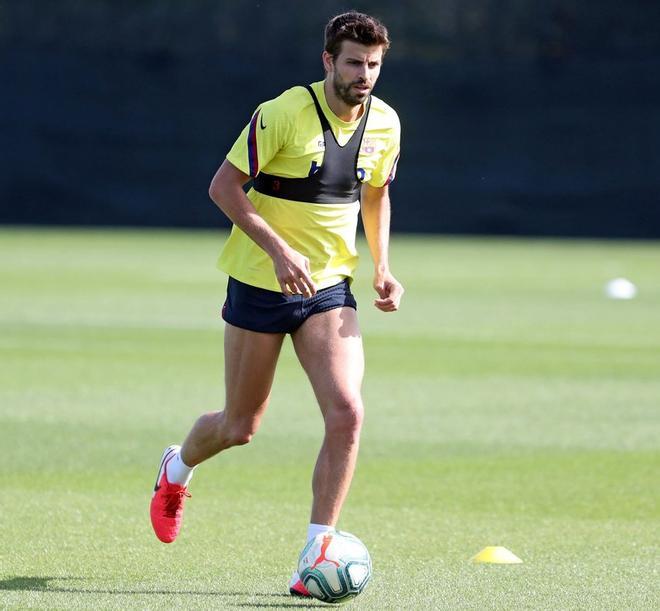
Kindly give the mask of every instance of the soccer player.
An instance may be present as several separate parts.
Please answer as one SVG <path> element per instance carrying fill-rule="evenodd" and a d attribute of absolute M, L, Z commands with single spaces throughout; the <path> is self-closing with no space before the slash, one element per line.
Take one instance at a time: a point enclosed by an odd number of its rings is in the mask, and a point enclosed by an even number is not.
<path fill-rule="evenodd" d="M 404 289 L 390 272 L 388 257 L 390 214 L 388 186 L 394 178 L 399 154 L 400 126 L 395 111 L 371 93 L 379 76 L 384 55 L 389 46 L 388 31 L 377 19 L 355 11 L 336 16 L 326 25 L 322 57 L 326 78 L 309 86 L 296 86 L 258 107 L 211 182 L 210 197 L 234 224 L 217 265 L 229 275 L 226 300 L 222 312 L 226 325 L 224 342 L 226 399 L 224 410 L 206 413 L 196 421 L 182 446 L 169 446 L 162 455 L 151 505 L 151 522 L 159 540 L 172 543 L 180 530 L 184 503 L 194 467 L 229 447 L 248 443 L 257 430 L 269 400 L 277 361 L 285 335 L 290 334 L 299 360 L 309 378 L 324 419 L 325 434 L 312 478 L 313 500 L 307 539 L 334 529 L 351 482 L 357 457 L 363 411 L 361 388 L 364 367 L 362 342 L 350 283 L 357 263 L 355 243 L 357 218 L 360 211 L 375 269 L 373 285 L 377 294 L 373 305 L 384 312 L 397 311 Z M 288 587 L 293 595 L 309 595 L 295 572 Z M 252 179 L 254 185 L 246 195 L 242 186 Z"/>

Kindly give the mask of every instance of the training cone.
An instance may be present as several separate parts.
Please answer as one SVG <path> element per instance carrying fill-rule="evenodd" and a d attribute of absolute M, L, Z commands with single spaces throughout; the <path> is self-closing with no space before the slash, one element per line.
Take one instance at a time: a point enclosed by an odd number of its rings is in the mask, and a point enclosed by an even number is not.
<path fill-rule="evenodd" d="M 490 546 L 485 548 L 475 555 L 471 560 L 476 563 L 510 564 L 518 564 L 523 562 L 522 560 L 509 550 L 507 548 L 499 546 Z"/>

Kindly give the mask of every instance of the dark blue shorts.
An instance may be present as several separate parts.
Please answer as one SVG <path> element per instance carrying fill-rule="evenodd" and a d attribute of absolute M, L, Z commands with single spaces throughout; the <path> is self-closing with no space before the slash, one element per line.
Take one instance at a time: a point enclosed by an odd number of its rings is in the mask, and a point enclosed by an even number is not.
<path fill-rule="evenodd" d="M 297 330 L 311 315 L 337 308 L 346 307 L 357 309 L 357 303 L 351 291 L 348 279 L 330 287 L 318 291 L 314 296 L 306 298 L 301 295 L 289 295 L 252 286 L 229 277 L 227 289 L 227 297 L 222 310 L 222 317 L 229 324 L 252 331 L 270 333 L 291 333 Z"/>

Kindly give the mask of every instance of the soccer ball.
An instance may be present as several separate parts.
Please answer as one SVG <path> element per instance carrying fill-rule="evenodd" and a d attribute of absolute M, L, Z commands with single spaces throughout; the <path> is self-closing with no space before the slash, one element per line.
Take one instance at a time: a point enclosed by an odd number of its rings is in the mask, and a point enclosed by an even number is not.
<path fill-rule="evenodd" d="M 372 566 L 368 550 L 360 540 L 350 533 L 339 531 L 330 531 L 320 534 L 308 542 L 299 557 L 298 572 L 303 584 L 313 597 L 328 603 L 339 603 L 347 601 L 362 592 L 371 578 Z"/>

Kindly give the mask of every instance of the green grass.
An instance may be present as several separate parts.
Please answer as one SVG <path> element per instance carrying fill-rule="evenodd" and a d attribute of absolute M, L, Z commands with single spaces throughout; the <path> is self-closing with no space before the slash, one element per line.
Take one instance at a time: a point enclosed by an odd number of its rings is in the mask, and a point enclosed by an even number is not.
<path fill-rule="evenodd" d="M 364 393 L 368 409 L 358 470 L 340 525 L 365 540 L 373 556 L 374 577 L 367 591 L 351 605 L 363 609 L 658 609 L 658 553 L 660 505 L 660 243 L 638 243 L 394 237 L 392 266 L 407 288 L 403 310 L 390 316 L 373 309 L 367 250 L 355 285 L 367 354 Z M 285 585 L 304 541 L 310 501 L 310 474 L 321 437 L 321 422 L 312 395 L 288 341 L 278 369 L 272 404 L 254 443 L 214 458 L 196 472 L 182 535 L 174 545 L 161 545 L 150 531 L 148 504 L 157 462 L 164 445 L 181 440 L 199 412 L 223 407 L 222 323 L 218 316 L 226 280 L 213 266 L 224 235 L 210 232 L 36 230 L 4 228 L 0 238 L 0 608 L 267 608 L 324 606 L 288 598 Z M 525 561 L 516 566 L 470 564 L 470 557 L 487 545 L 505 545 Z M 629 302 L 606 300 L 602 285 L 612 277 L 627 276 L 639 285 L 639 298 Z"/>

